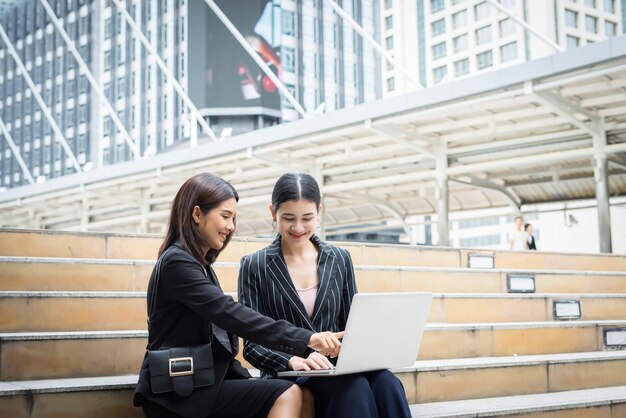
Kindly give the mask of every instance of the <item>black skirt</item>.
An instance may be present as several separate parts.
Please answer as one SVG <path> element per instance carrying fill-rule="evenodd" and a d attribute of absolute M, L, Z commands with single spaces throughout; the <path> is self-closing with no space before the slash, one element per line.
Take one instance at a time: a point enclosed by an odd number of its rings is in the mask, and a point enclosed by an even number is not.
<path fill-rule="evenodd" d="M 295 383 L 284 380 L 274 379 L 269 380 L 265 379 L 260 380 L 252 379 L 237 379 L 223 381 L 211 414 L 206 418 L 266 418 L 278 397 L 291 387 Z M 153 402 L 147 401 L 142 405 L 144 414 L 147 418 L 176 418 L 180 416 Z"/>

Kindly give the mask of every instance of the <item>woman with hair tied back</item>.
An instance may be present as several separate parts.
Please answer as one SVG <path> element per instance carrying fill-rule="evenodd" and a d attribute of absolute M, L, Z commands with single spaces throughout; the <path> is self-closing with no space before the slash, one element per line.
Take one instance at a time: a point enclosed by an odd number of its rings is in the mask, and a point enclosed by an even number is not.
<path fill-rule="evenodd" d="M 242 259 L 238 287 L 238 302 L 275 319 L 283 319 L 314 332 L 318 330 L 344 331 L 353 296 L 357 292 L 352 261 L 348 251 L 323 242 L 314 233 L 318 225 L 321 206 L 319 186 L 312 176 L 302 173 L 286 173 L 274 185 L 270 210 L 278 235 L 271 245 Z M 410 418 L 411 414 L 402 384 L 389 370 L 378 371 L 328 377 L 297 377 L 296 383 L 312 392 L 314 399 L 305 409 L 314 410 L 316 418 L 335 418 Z M 303 355 L 275 349 L 253 340 L 244 341 L 244 358 L 261 370 L 263 378 L 273 378 L 279 372 L 290 370 L 315 370 L 333 368 L 333 361 L 322 353 L 310 349 Z"/>
<path fill-rule="evenodd" d="M 167 234 L 159 252 L 159 259 L 151 275 L 147 291 L 149 320 L 147 351 L 140 372 L 134 398 L 134 406 L 141 406 L 146 417 L 188 417 L 192 418 L 219 417 L 300 417 L 302 410 L 302 390 L 292 382 L 276 380 L 254 380 L 245 368 L 234 358 L 238 351 L 237 335 L 273 349 L 304 355 L 308 347 L 335 357 L 339 353 L 341 333 L 320 332 L 299 328 L 284 320 L 274 320 L 240 304 L 222 292 L 212 265 L 231 239 L 235 230 L 238 195 L 235 189 L 224 179 L 205 173 L 192 177 L 183 184 L 173 201 Z M 196 361 L 196 371 L 191 357 L 169 358 L 169 373 L 159 377 L 175 387 L 175 391 L 160 392 L 163 381 L 156 381 L 156 356 L 151 368 L 152 353 L 162 354 L 192 347 L 206 347 L 210 343 L 209 355 Z M 207 385 L 195 386 L 199 363 L 204 363 L 211 354 L 213 359 L 211 380 Z"/>

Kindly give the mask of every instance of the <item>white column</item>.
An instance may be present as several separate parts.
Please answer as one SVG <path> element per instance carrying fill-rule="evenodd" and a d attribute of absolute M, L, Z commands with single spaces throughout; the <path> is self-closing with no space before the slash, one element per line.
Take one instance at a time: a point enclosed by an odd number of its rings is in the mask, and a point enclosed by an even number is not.
<path fill-rule="evenodd" d="M 596 133 L 593 137 L 594 159 L 594 175 L 596 186 L 596 197 L 598 216 L 598 228 L 600 252 L 605 253 L 612 253 L 612 243 L 610 217 L 608 170 L 606 149 L 606 130 L 605 132 L 603 121 L 597 123 Z"/>
<path fill-rule="evenodd" d="M 438 245 L 443 246 L 449 246 L 449 200 L 448 177 L 446 172 L 448 165 L 447 145 L 442 142 L 436 145 L 436 152 L 437 156 L 436 163 L 436 189 L 438 224 L 438 237 L 439 235 Z"/>

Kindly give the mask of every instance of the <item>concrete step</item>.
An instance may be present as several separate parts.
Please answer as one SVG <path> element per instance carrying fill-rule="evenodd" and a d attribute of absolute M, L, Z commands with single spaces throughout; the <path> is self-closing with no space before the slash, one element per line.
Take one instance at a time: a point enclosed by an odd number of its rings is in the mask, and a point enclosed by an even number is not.
<path fill-rule="evenodd" d="M 427 360 L 415 362 L 414 367 L 394 371 L 402 381 L 410 403 L 420 403 L 507 396 L 537 393 L 545 393 L 626 385 L 626 352 L 613 351 L 611 352 L 595 352 L 503 357 L 491 357 L 467 359 Z"/>
<path fill-rule="evenodd" d="M 551 269 L 562 269 L 608 271 L 626 271 L 626 255 L 561 253 L 497 250 L 499 251 L 480 251 L 468 249 L 433 247 L 424 246 L 412 247 L 400 245 L 337 243 L 350 251 L 355 264 L 392 265 L 424 266 L 459 268 L 469 266 L 469 254 L 482 253 L 493 257 L 494 268 Z M 0 255 L 13 256 L 109 258 L 136 259 L 155 259 L 158 249 L 162 242 L 162 236 L 142 234 L 92 233 L 37 230 L 3 229 L 0 233 Z M 221 256 L 220 261 L 239 261 L 242 255 L 251 253 L 267 245 L 270 240 L 241 239 L 235 238 Z"/>
<path fill-rule="evenodd" d="M 138 370 L 144 354 L 147 341 L 147 330 L 128 331 L 47 332 L 0 333 L 0 381 L 30 379 L 80 377 L 131 373 Z M 460 358 L 512 356 L 604 351 L 604 331 L 608 329 L 626 329 L 626 321 L 583 321 L 567 323 L 541 322 L 522 323 L 449 325 L 445 324 L 430 324 L 426 327 L 418 359 L 423 360 L 439 360 Z M 247 367 L 252 367 L 242 357 L 241 352 L 237 358 Z"/>
<path fill-rule="evenodd" d="M 403 382 L 410 403 L 415 417 L 462 417 L 515 415 L 517 410 L 525 417 L 549 409 L 560 415 L 546 415 L 552 417 L 621 417 L 624 410 L 624 381 L 626 377 L 626 356 L 622 353 L 582 353 L 575 355 L 511 357 L 495 359 L 484 358 L 467 361 L 462 365 L 456 361 L 419 361 L 411 368 L 393 371 Z M 110 417 L 141 417 L 141 411 L 131 407 L 132 392 L 136 379 L 136 375 L 109 376 L 109 377 L 0 382 L 0 409 L 12 417 L 47 418 L 60 416 L 69 417 L 79 416 Z M 572 409 L 577 415 L 562 415 L 561 411 L 568 409 L 567 402 L 557 399 L 566 395 L 526 397 L 522 395 L 556 393 L 565 391 L 581 391 L 570 393 Z M 608 405 L 615 409 L 608 409 L 618 415 L 580 415 L 577 406 L 584 407 L 583 412 L 596 412 L 591 409 Z M 478 405 L 478 411 L 470 411 L 465 414 L 441 411 L 446 406 L 460 409 L 463 404 L 466 410 Z M 448 402 L 462 399 L 475 399 L 464 404 Z M 607 388 L 603 395 L 599 388 Z M 506 410 L 507 401 L 510 408 Z"/>
<path fill-rule="evenodd" d="M 137 374 L 105 377 L 6 382 L 0 382 L 0 406 L 1 416 L 9 418 L 82 418 L 86 417 L 95 418 L 139 418 L 143 417 L 142 409 L 132 407 L 133 390 L 137 381 Z"/>
<path fill-rule="evenodd" d="M 626 293 L 626 271 L 603 271 L 504 269 L 481 269 L 403 266 L 382 266 L 355 264 L 355 270 L 359 291 L 376 292 L 403 291 L 419 291 L 467 293 L 507 293 L 507 274 L 533 275 L 537 293 Z M 94 259 L 0 256 L 0 289 L 21 291 L 30 290 L 140 291 L 145 290 L 155 262 L 148 260 Z M 239 271 L 239 262 L 218 261 L 214 266 L 224 290 L 233 292 L 237 291 L 237 279 Z"/>
<path fill-rule="evenodd" d="M 410 406 L 413 418 L 470 418 L 489 417 L 566 418 L 608 418 L 626 417 L 626 386 L 611 387 L 568 391 L 549 393 L 454 401 L 416 404 Z"/>
<path fill-rule="evenodd" d="M 147 331 L 93 331 L 89 332 L 55 332 L 33 333 L 8 333 L 0 334 L 0 381 L 63 378 L 117 375 L 137 373 L 143 360 L 147 341 Z"/>
<path fill-rule="evenodd" d="M 53 331 L 126 330 L 146 329 L 147 312 L 145 292 L 81 292 L 35 291 L 0 291 L 0 332 Z M 488 323 L 554 321 L 555 303 L 575 301 L 579 303 L 580 320 L 626 320 L 626 294 L 597 294 L 589 295 L 567 294 L 434 294 L 428 321 L 432 323 Z M 230 295 L 236 298 L 236 294 L 229 292 Z"/>

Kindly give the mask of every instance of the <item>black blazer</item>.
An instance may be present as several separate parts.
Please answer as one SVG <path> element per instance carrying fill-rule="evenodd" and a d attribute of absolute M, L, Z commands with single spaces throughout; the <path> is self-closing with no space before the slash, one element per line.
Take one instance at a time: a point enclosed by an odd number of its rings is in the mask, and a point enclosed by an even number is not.
<path fill-rule="evenodd" d="M 529 236 L 528 244 L 529 250 L 537 250 L 534 236 L 530 235 Z"/>
<path fill-rule="evenodd" d="M 321 241 L 316 235 L 310 239 L 319 249 L 317 273 L 319 278 L 319 286 L 312 316 L 309 318 L 291 279 L 280 246 L 281 238 L 279 235 L 271 245 L 255 253 L 242 258 L 238 284 L 238 301 L 262 314 L 277 319 L 284 319 L 299 327 L 305 328 L 316 332 L 327 331 L 344 331 L 353 295 L 357 292 L 353 267 L 349 252 Z M 244 337 L 244 358 L 263 372 L 261 377 L 268 378 L 280 371 L 288 370 L 288 360 L 296 353 L 290 353 L 252 341 Z"/>
<path fill-rule="evenodd" d="M 296 354 L 304 354 L 313 331 L 293 327 L 288 321 L 274 321 L 238 303 L 223 293 L 211 266 L 207 266 L 208 276 L 204 272 L 200 263 L 178 244 L 173 244 L 162 257 L 161 270 L 155 301 L 154 313 L 148 327 L 148 351 L 165 347 L 192 346 L 211 342 L 213 324 L 223 329 L 270 347 Z M 224 378 L 246 378 L 251 377 L 234 357 L 238 348 L 237 337 L 229 335 L 231 347 L 226 347 L 213 337 L 213 351 L 216 383 L 209 388 L 196 389 L 189 398 L 180 398 L 173 394 L 156 395 L 151 392 L 148 358 L 146 351 L 135 392 L 134 403 L 138 407 L 146 400 L 157 403 L 184 417 L 207 417 L 210 413 Z M 150 301 L 154 290 L 155 270 L 149 281 L 147 296 Z"/>

